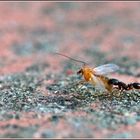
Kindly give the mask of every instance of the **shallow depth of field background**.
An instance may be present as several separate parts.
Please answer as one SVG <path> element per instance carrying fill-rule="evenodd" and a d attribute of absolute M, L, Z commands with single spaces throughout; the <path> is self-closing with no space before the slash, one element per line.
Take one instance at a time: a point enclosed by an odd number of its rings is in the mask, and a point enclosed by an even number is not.
<path fill-rule="evenodd" d="M 96 96 L 94 87 L 90 85 L 85 86 L 80 90 L 72 86 L 74 82 L 81 79 L 76 74 L 81 65 L 61 56 L 52 53 L 59 52 L 74 58 L 90 63 L 92 67 L 98 66 L 107 63 L 114 63 L 120 66 L 120 70 L 110 76 L 126 83 L 136 82 L 140 82 L 140 38 L 140 2 L 0 2 L 0 137 L 5 138 L 86 138 L 136 138 L 140 137 L 139 131 L 140 127 L 140 103 L 139 105 L 140 95 L 139 91 L 133 91 L 127 92 L 119 98 L 115 97 L 109 98 Z"/>

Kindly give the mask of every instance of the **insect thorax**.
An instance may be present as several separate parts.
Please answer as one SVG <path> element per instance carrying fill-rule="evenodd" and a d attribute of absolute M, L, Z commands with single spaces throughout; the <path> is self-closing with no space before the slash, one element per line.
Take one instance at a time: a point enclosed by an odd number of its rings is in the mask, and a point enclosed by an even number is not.
<path fill-rule="evenodd" d="M 83 70 L 83 74 L 84 78 L 87 82 L 91 81 L 93 74 L 92 70 L 90 70 L 92 69 L 88 67 L 84 67 Z"/>

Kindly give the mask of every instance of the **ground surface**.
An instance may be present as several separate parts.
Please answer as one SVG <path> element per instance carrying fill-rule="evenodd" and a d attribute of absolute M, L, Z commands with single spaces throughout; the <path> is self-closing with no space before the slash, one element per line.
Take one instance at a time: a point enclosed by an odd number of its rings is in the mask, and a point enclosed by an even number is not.
<path fill-rule="evenodd" d="M 140 92 L 136 91 L 124 92 L 119 98 L 115 96 L 109 98 L 95 91 L 94 87 L 88 84 L 84 85 L 81 89 L 73 85 L 82 78 L 76 75 L 76 73 L 82 65 L 73 62 L 63 57 L 52 54 L 52 52 L 59 52 L 90 63 L 93 67 L 107 63 L 113 63 L 118 64 L 121 68 L 118 72 L 111 75 L 109 75 L 126 83 L 133 82 L 140 82 L 140 46 L 140 2 L 94 2 L 90 3 L 80 2 L 63 3 L 57 2 L 0 2 L 0 40 L 1 44 L 0 49 L 0 137 L 5 138 L 82 138 L 140 138 Z"/>

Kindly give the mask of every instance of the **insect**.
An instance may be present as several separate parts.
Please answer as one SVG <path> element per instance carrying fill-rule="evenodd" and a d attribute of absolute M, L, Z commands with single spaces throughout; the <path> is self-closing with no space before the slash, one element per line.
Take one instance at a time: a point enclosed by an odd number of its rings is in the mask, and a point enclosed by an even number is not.
<path fill-rule="evenodd" d="M 136 83 L 136 82 L 128 84 L 126 84 L 123 82 L 116 79 L 109 79 L 108 83 L 114 85 L 112 86 L 117 86 L 115 88 L 121 91 L 121 92 L 125 90 L 125 91 L 135 89 L 140 89 L 140 83 Z"/>
<path fill-rule="evenodd" d="M 119 66 L 115 64 L 111 63 L 102 65 L 94 68 L 91 67 L 86 63 L 82 61 L 74 59 L 63 54 L 58 53 L 54 53 L 65 57 L 66 57 L 74 61 L 78 62 L 83 63 L 83 64 L 82 68 L 76 73 L 83 76 L 84 80 L 83 80 L 78 83 L 83 83 L 87 82 L 91 84 L 97 88 L 104 91 L 112 92 L 113 86 L 112 82 L 110 85 L 109 79 L 110 80 L 109 78 L 104 75 L 106 75 L 113 72 L 117 71 L 119 68 Z"/>
<path fill-rule="evenodd" d="M 116 79 L 109 79 L 108 82 L 108 84 L 115 86 L 114 88 L 115 88 L 121 91 L 122 93 L 123 90 L 127 90 L 128 88 L 127 84 L 125 84 L 125 83 L 120 81 Z"/>
<path fill-rule="evenodd" d="M 134 82 L 136 83 L 131 83 L 127 85 L 127 90 L 136 89 L 140 89 L 140 83 L 138 83 Z"/>

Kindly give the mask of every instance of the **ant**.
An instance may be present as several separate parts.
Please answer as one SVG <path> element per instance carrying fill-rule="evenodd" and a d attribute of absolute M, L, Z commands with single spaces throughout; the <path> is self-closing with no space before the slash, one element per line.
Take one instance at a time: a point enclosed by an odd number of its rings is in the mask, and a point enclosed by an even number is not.
<path fill-rule="evenodd" d="M 135 83 L 125 84 L 125 83 L 120 81 L 116 79 L 109 79 L 108 83 L 113 85 L 117 86 L 117 90 L 118 89 L 122 92 L 123 90 L 127 90 L 126 91 L 128 90 L 135 89 L 140 89 L 140 83 Z"/>
<path fill-rule="evenodd" d="M 116 79 L 109 79 L 108 84 L 110 84 L 118 87 L 115 87 L 120 90 L 122 93 L 123 90 L 127 90 L 128 86 L 123 82 L 120 81 Z"/>

